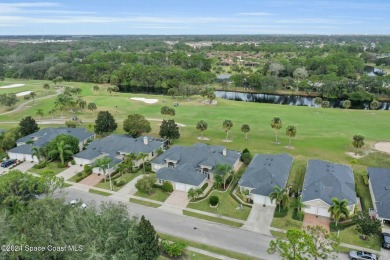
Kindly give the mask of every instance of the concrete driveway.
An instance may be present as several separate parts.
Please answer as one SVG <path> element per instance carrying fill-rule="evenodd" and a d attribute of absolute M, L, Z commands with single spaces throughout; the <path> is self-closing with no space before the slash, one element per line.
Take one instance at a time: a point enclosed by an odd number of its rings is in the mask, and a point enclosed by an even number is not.
<path fill-rule="evenodd" d="M 71 166 L 58 174 L 57 173 L 57 177 L 63 177 L 65 181 L 66 180 L 67 180 L 83 170 L 83 167 L 78 165 L 73 165 Z"/>
<path fill-rule="evenodd" d="M 14 169 L 19 170 L 23 172 L 26 172 L 33 167 L 36 163 L 37 162 L 35 162 L 26 161 L 17 166 L 12 169 Z"/>
<path fill-rule="evenodd" d="M 266 235 L 271 235 L 270 231 L 270 227 L 272 222 L 275 207 L 271 206 L 263 207 L 263 205 L 254 204 L 246 222 L 241 228 L 247 230 L 259 233 Z"/>
<path fill-rule="evenodd" d="M 172 206 L 180 208 L 184 208 L 188 205 L 189 201 L 188 199 L 187 192 L 174 190 L 171 194 L 166 200 L 164 203 L 164 205 Z"/>

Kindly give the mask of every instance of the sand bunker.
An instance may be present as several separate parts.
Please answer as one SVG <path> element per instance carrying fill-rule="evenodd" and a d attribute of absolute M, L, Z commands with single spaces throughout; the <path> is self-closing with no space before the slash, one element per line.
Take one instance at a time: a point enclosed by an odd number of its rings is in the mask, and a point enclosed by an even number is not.
<path fill-rule="evenodd" d="M 17 93 L 16 96 L 21 97 L 19 96 L 24 96 L 28 95 L 34 91 L 25 91 L 23 92 Z"/>
<path fill-rule="evenodd" d="M 153 104 L 158 102 L 158 99 L 151 99 L 143 98 L 133 97 L 135 98 L 130 98 L 130 99 L 138 101 L 141 101 L 148 104 Z"/>
<path fill-rule="evenodd" d="M 2 89 L 15 88 L 25 86 L 25 84 L 11 84 L 13 85 L 9 85 L 0 87 L 0 89 Z"/>
<path fill-rule="evenodd" d="M 390 155 L 390 142 L 379 142 L 375 144 L 374 148 L 379 151 L 386 152 L 384 153 L 389 153 Z"/>

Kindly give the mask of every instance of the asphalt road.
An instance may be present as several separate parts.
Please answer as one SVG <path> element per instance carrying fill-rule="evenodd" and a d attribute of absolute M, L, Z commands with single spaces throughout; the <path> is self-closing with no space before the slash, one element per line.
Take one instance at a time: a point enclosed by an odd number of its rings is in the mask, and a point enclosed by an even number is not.
<path fill-rule="evenodd" d="M 276 255 L 268 255 L 266 251 L 270 242 L 273 237 L 262 235 L 257 233 L 210 222 L 187 216 L 177 214 L 166 211 L 137 204 L 127 203 L 130 215 L 143 216 L 150 220 L 153 225 L 158 232 L 164 233 L 194 241 L 203 243 L 229 250 L 238 252 L 263 259 L 281 259 Z M 102 196 L 96 194 L 88 193 L 68 188 L 64 199 L 69 202 L 74 199 L 79 199 L 83 201 L 87 204 L 91 204 L 94 200 L 98 204 L 102 202 L 109 202 L 107 201 L 120 202 L 114 198 Z"/>
<path fill-rule="evenodd" d="M 279 255 L 269 255 L 266 251 L 271 240 L 274 239 L 273 237 L 224 225 L 174 213 L 157 208 L 153 208 L 127 202 L 126 204 L 130 215 L 139 216 L 143 215 L 151 221 L 157 232 L 165 233 L 171 235 L 225 249 L 237 252 L 262 259 L 280 259 Z M 94 194 L 73 189 L 71 186 L 63 196 L 68 202 L 74 199 L 79 199 L 88 204 L 96 203 L 97 205 L 103 202 L 122 202 L 118 199 L 111 196 L 107 197 Z M 348 259 L 348 256 L 344 254 L 339 254 L 336 259 Z"/>

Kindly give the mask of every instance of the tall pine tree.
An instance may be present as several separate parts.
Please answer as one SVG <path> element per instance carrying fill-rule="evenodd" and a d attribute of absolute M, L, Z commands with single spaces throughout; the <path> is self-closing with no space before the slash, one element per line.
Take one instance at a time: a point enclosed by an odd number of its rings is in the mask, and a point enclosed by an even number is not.
<path fill-rule="evenodd" d="M 137 252 L 139 259 L 146 260 L 153 260 L 157 259 L 160 254 L 159 238 L 154 228 L 151 224 L 149 220 L 146 220 L 144 216 L 142 216 L 137 228 L 137 235 L 136 239 L 137 245 Z"/>

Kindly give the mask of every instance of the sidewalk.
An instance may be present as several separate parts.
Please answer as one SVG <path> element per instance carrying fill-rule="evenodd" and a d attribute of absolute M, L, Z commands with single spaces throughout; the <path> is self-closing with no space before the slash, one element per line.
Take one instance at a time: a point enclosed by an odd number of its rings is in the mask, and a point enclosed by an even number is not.
<path fill-rule="evenodd" d="M 137 191 L 137 187 L 136 189 L 135 185 L 139 179 L 143 177 L 144 175 L 141 174 L 132 180 L 120 189 L 117 193 L 125 195 L 134 195 Z"/>
<path fill-rule="evenodd" d="M 196 248 L 192 247 L 188 247 L 187 249 L 194 252 L 205 255 L 219 259 L 226 260 L 234 260 L 234 258 L 230 258 L 226 256 L 217 254 L 211 252 Z"/>

